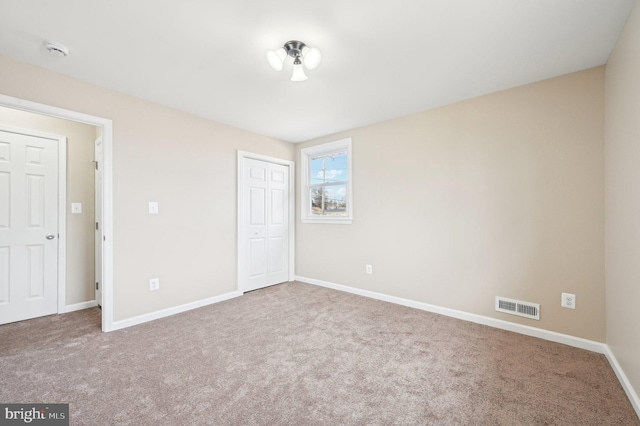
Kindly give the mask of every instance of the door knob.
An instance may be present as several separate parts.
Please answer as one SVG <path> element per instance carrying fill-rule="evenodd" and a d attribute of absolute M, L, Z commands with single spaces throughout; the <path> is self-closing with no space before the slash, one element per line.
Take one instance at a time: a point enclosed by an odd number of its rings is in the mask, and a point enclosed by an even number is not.
<path fill-rule="evenodd" d="M 52 234 L 47 234 L 46 237 L 46 239 L 51 240 L 55 238 L 56 237 Z"/>

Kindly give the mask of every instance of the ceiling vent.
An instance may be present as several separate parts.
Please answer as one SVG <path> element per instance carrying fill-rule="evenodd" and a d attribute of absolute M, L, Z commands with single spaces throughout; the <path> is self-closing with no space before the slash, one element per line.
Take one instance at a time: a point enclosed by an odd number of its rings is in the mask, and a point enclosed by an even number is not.
<path fill-rule="evenodd" d="M 524 317 L 537 320 L 540 320 L 540 305 L 538 304 L 520 301 L 497 296 L 495 300 L 495 310 L 501 312 Z"/>

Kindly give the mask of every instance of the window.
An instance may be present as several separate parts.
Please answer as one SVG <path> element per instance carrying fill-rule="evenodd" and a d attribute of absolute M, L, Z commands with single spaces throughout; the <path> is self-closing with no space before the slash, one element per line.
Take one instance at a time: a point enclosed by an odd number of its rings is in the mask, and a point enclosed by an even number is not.
<path fill-rule="evenodd" d="M 350 224 L 352 220 L 352 195 L 351 138 L 307 148 L 301 150 L 302 202 L 302 223 L 331 223 Z"/>

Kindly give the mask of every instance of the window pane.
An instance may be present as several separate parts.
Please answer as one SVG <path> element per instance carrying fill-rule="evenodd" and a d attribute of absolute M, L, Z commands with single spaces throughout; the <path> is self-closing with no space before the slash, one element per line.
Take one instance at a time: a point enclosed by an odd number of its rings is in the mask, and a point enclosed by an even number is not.
<path fill-rule="evenodd" d="M 348 181 L 347 160 L 347 152 L 341 152 L 328 155 L 311 158 L 310 170 L 311 174 L 310 179 L 310 184 L 317 184 Z"/>
<path fill-rule="evenodd" d="M 347 201 L 346 185 L 334 185 L 332 186 L 327 186 L 312 188 L 310 190 L 311 210 L 311 214 L 317 216 L 347 216 Z"/>

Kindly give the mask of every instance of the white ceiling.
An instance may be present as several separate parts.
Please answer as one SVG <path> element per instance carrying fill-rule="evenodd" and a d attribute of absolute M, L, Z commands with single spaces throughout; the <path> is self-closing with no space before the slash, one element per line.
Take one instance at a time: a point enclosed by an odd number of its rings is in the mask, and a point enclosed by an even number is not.
<path fill-rule="evenodd" d="M 605 64 L 635 0 L 189 0 L 0 0 L 0 53 L 83 80 L 227 124 L 295 143 L 536 81 Z M 291 60 L 280 73 L 271 69 L 265 59 L 265 51 L 278 48 L 293 38 L 322 49 L 323 61 L 317 69 L 307 71 L 308 81 L 291 83 Z M 44 41 L 57 41 L 72 50 L 68 58 L 55 57 L 44 49 Z"/>

